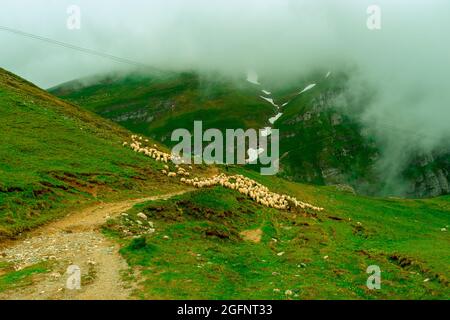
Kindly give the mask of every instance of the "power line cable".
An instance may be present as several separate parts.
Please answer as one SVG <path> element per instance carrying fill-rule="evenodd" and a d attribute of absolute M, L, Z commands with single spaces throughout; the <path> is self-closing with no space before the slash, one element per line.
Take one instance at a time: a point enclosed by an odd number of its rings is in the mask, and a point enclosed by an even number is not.
<path fill-rule="evenodd" d="M 152 66 L 139 62 L 117 56 L 99 51 L 83 47 L 78 46 L 68 43 L 40 36 L 4 26 L 0 26 L 0 31 L 8 32 L 16 35 L 33 39 L 41 41 L 66 48 L 88 54 L 112 60 L 116 62 L 122 63 L 142 68 L 150 69 L 155 72 L 162 73 L 162 71 Z"/>

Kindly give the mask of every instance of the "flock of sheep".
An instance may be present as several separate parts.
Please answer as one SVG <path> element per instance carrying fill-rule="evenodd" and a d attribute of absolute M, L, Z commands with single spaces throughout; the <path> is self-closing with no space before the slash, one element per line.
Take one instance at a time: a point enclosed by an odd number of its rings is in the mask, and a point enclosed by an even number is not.
<path fill-rule="evenodd" d="M 251 179 L 241 175 L 236 175 L 230 176 L 222 173 L 209 178 L 194 178 L 190 179 L 190 173 L 187 171 L 193 169 L 190 165 L 186 169 L 178 165 L 175 166 L 176 172 L 171 171 L 167 163 L 173 159 L 172 155 L 156 149 L 156 145 L 152 148 L 142 145 L 149 142 L 149 140 L 136 135 L 131 135 L 132 141 L 129 145 L 134 152 L 142 153 L 154 159 L 165 163 L 164 168 L 161 172 L 169 177 L 181 177 L 179 182 L 198 188 L 203 188 L 217 186 L 219 185 L 226 188 L 237 191 L 241 194 L 247 196 L 256 202 L 267 207 L 282 210 L 286 210 L 292 207 L 299 207 L 303 209 L 310 209 L 316 211 L 321 211 L 325 209 L 297 200 L 293 197 L 272 192 L 268 188 L 257 182 Z M 123 146 L 128 146 L 128 143 L 124 141 Z"/>
<path fill-rule="evenodd" d="M 156 160 L 156 161 L 160 161 L 166 163 L 167 163 L 172 160 L 172 155 L 162 152 L 156 149 L 157 145 L 154 145 L 154 148 L 146 147 L 143 146 L 143 142 L 148 143 L 149 143 L 149 140 L 147 139 L 144 140 L 142 137 L 138 137 L 137 135 L 132 135 L 131 137 L 132 141 L 130 145 L 131 149 L 136 152 L 145 154 L 145 155 L 150 157 Z M 122 146 L 128 146 L 128 142 L 124 142 Z"/>
<path fill-rule="evenodd" d="M 311 209 L 317 211 L 322 211 L 323 209 L 304 202 L 300 201 L 293 197 L 286 195 L 282 195 L 269 191 L 269 189 L 261 184 L 251 179 L 241 175 L 235 175 L 231 176 L 223 174 L 223 173 L 210 178 L 201 179 L 195 178 L 191 179 L 181 178 L 181 182 L 191 185 L 198 188 L 210 187 L 219 185 L 226 188 L 238 191 L 241 194 L 249 197 L 256 202 L 267 207 L 282 210 L 286 210 L 292 207 L 299 207 L 303 209 Z"/>

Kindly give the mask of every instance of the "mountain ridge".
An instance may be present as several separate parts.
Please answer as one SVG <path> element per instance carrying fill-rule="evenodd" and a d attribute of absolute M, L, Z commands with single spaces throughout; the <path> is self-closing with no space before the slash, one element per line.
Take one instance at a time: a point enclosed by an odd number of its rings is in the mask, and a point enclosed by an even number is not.
<path fill-rule="evenodd" d="M 37 297 L 29 292 L 39 292 L 38 297 L 50 299 L 76 298 L 101 299 L 105 290 L 122 290 L 107 296 L 131 299 L 324 299 L 328 298 L 369 299 L 405 298 L 416 299 L 445 299 L 448 288 L 448 253 L 449 196 L 420 200 L 366 197 L 332 186 L 317 186 L 288 181 L 276 176 L 264 176 L 245 167 L 229 166 L 227 175 L 251 180 L 275 193 L 286 195 L 320 206 L 321 210 L 290 206 L 282 210 L 264 205 L 245 195 L 245 190 L 235 190 L 217 185 L 193 190 L 181 182 L 179 174 L 168 177 L 165 166 L 176 167 L 144 155 L 146 150 L 135 145 L 135 152 L 124 143 L 130 139 L 130 132 L 110 122 L 58 99 L 0 70 L 0 128 L 4 134 L 0 150 L 0 296 L 9 299 L 20 297 Z M 82 267 L 82 289 L 75 294 L 66 289 L 66 278 L 62 276 L 75 261 Z M 370 290 L 367 286 L 367 266 L 378 265 L 382 271 L 383 290 Z M 220 174 L 219 167 L 195 166 L 189 173 L 195 178 Z M 154 144 L 148 138 L 134 135 L 134 140 Z M 59 220 L 52 224 L 38 228 L 52 220 Z M 113 286 L 99 281 L 114 281 Z M 117 268 L 124 268 L 125 278 Z"/>
<path fill-rule="evenodd" d="M 170 140 L 170 132 L 178 128 L 192 129 L 194 120 L 203 120 L 205 128 L 217 128 L 222 130 L 226 128 L 261 129 L 271 126 L 280 130 L 281 177 L 300 182 L 321 185 L 343 185 L 362 194 L 387 196 L 432 197 L 450 193 L 450 147 L 442 152 L 415 156 L 410 159 L 398 176 L 391 180 L 383 178 L 377 167 L 377 163 L 382 155 L 381 148 L 374 137 L 369 134 L 352 113 L 346 113 L 345 108 L 337 107 L 337 100 L 347 88 L 348 75 L 344 72 L 322 73 L 317 72 L 284 89 L 271 90 L 269 86 L 265 87 L 262 80 L 256 84 L 245 81 L 237 82 L 210 75 L 205 77 L 195 73 L 170 74 L 170 81 L 140 74 L 137 78 L 133 73 L 120 76 L 105 85 L 100 82 L 84 86 L 81 81 L 68 82 L 61 87 L 54 87 L 50 92 L 66 100 L 74 102 L 135 132 L 147 135 L 169 146 L 174 145 Z M 432 160 L 424 164 L 425 159 Z"/>

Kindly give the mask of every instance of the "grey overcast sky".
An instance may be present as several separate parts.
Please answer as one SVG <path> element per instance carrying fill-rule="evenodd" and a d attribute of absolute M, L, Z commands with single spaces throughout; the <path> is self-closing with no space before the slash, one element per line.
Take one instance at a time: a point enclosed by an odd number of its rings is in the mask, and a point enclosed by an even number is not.
<path fill-rule="evenodd" d="M 445 0 L 198 0 L 1 0 L 0 25 L 9 27 L 149 64 L 162 69 L 180 69 L 215 70 L 231 76 L 242 74 L 250 69 L 276 81 L 284 81 L 318 68 L 337 70 L 348 64 L 355 65 L 359 71 L 353 78 L 352 94 L 357 95 L 362 83 L 369 83 L 378 94 L 375 102 L 362 106 L 361 121 L 373 129 L 385 147 L 384 163 L 380 163 L 380 171 L 398 166 L 407 150 L 413 148 L 428 151 L 448 143 L 450 139 L 450 40 L 450 1 Z M 18 74 L 44 88 L 84 76 L 115 70 L 122 70 L 128 67 L 107 60 L 0 31 L 0 66 Z M 408 139 L 400 139 L 376 124 L 383 122 L 392 123 L 423 135 L 423 139 L 413 135 Z M 366 25 L 368 5 L 377 4 L 381 10 L 381 30 L 369 30 Z M 69 30 L 66 26 L 68 5 L 78 5 L 81 10 L 81 30 Z"/>
<path fill-rule="evenodd" d="M 189 68 L 214 69 L 229 73 L 244 72 L 248 68 L 275 77 L 283 77 L 319 66 L 325 68 L 335 68 L 345 62 L 374 65 L 383 75 L 388 70 L 418 68 L 417 62 L 435 63 L 449 53 L 449 46 L 446 42 L 450 23 L 450 2 L 446 0 L 291 0 L 131 0 L 1 0 L 0 15 L 0 26 L 5 26 L 146 63 L 163 68 Z M 47 87 L 85 75 L 124 67 L 106 60 L 0 31 L 0 65 L 25 77 L 43 87 Z M 376 2 L 382 10 L 382 30 L 372 32 L 366 27 L 367 7 Z M 71 5 L 78 5 L 81 10 L 81 30 L 70 30 L 65 26 L 69 15 L 66 9 Z M 433 72 L 434 65 L 427 69 L 427 73 Z"/>

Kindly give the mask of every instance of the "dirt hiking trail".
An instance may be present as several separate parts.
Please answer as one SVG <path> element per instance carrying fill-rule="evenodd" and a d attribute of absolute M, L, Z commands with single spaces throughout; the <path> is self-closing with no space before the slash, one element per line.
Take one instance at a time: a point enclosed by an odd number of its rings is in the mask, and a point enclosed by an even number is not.
<path fill-rule="evenodd" d="M 26 238 L 15 241 L 0 249 L 0 261 L 4 261 L 14 264 L 16 270 L 20 270 L 28 266 L 44 261 L 50 262 L 52 271 L 48 273 L 34 275 L 32 285 L 0 293 L 0 299 L 17 300 L 120 300 L 129 299 L 133 288 L 122 280 L 122 272 L 126 272 L 128 268 L 127 264 L 118 252 L 119 246 L 101 234 L 100 228 L 108 218 L 112 218 L 128 210 L 137 204 L 149 201 L 162 200 L 186 193 L 191 190 L 183 191 L 134 200 L 129 200 L 113 203 L 107 203 L 74 212 L 59 220 L 51 223 L 29 233 Z M 71 264 L 80 267 L 82 282 L 82 287 L 78 290 L 71 290 L 66 287 L 66 282 L 69 276 L 66 271 Z"/>

